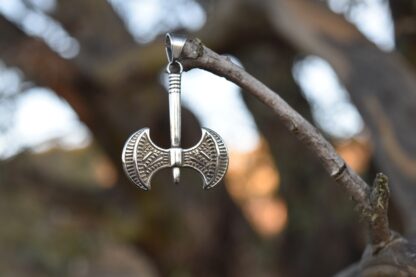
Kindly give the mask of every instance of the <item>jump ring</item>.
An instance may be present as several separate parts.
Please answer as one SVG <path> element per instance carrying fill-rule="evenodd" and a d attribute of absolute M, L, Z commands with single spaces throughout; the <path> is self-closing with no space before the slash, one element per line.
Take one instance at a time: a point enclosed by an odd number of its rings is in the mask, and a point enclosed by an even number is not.
<path fill-rule="evenodd" d="M 172 73 L 171 68 L 170 70 L 171 66 L 172 66 L 176 63 L 179 67 L 179 72 L 176 72 L 180 74 L 183 72 L 183 67 L 181 63 L 179 61 L 175 60 L 173 61 L 168 63 L 167 67 L 166 68 L 167 73 L 170 74 Z"/>

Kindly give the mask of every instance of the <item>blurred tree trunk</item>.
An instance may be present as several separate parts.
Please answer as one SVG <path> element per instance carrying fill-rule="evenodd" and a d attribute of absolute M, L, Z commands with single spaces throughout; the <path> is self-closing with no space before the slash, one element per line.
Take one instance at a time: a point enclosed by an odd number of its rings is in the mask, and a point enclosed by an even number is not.
<path fill-rule="evenodd" d="M 331 64 L 350 93 L 353 101 L 357 106 L 362 115 L 367 126 L 371 132 L 374 145 L 376 162 L 380 167 L 391 179 L 391 184 L 393 192 L 393 201 L 400 209 L 407 234 L 415 233 L 416 229 L 416 218 L 413 213 L 416 208 L 416 139 L 416 121 L 416 79 L 411 67 L 396 53 L 387 53 L 382 51 L 369 41 L 351 24 L 342 17 L 331 12 L 323 5 L 312 1 L 296 0 L 276 0 L 269 2 L 269 17 L 279 34 L 288 40 L 301 51 L 321 56 Z"/>
<path fill-rule="evenodd" d="M 287 201 L 289 214 L 287 228 L 284 232 L 281 239 L 269 242 L 275 247 L 269 253 L 270 258 L 263 258 L 261 265 L 266 272 L 276 268 L 285 276 L 300 276 L 309 275 L 326 276 L 331 275 L 356 260 L 360 255 L 365 243 L 362 226 L 357 225 L 357 218 L 353 212 L 352 203 L 344 196 L 343 192 L 325 172 L 314 155 L 298 142 L 265 106 L 256 99 L 247 94 L 243 94 L 245 100 L 256 121 L 260 132 L 267 141 L 281 175 L 279 194 Z M 249 3 L 245 1 L 232 1 L 228 2 L 218 1 L 208 11 L 215 11 L 208 14 L 207 26 L 196 34 L 204 43 L 217 52 L 235 55 L 247 70 L 281 95 L 286 101 L 306 118 L 311 120 L 309 105 L 303 97 L 292 76 L 292 66 L 298 55 L 298 50 L 289 44 L 286 40 L 276 36 L 266 16 L 262 5 Z M 332 257 L 330 261 L 319 255 L 315 255 L 317 250 Z M 218 13 L 227 14 L 224 20 Z M 254 266 L 258 261 L 254 258 L 251 262 Z M 252 22 L 246 18 L 256 18 Z M 300 171 L 300 164 L 304 165 Z"/>
<path fill-rule="evenodd" d="M 279 193 L 288 204 L 288 226 L 284 232 L 282 241 L 276 243 L 276 255 L 278 259 L 279 269 L 283 271 L 285 276 L 304 276 L 312 273 L 318 276 L 331 276 L 341 268 L 356 260 L 364 245 L 363 226 L 357 225 L 357 218 L 354 213 L 351 202 L 344 196 L 343 192 L 327 174 L 315 156 L 296 140 L 288 131 L 281 122 L 277 121 L 273 113 L 267 109 L 255 98 L 245 95 L 245 99 L 256 121 L 261 133 L 267 141 L 281 176 Z M 303 97 L 292 76 L 292 70 L 293 62 L 298 54 L 290 45 L 283 41 L 266 41 L 248 44 L 235 53 L 241 60 L 248 72 L 256 76 L 261 76 L 263 82 L 276 91 L 293 107 L 305 117 L 311 120 L 310 107 Z M 324 253 L 331 256 L 330 260 L 314 254 L 318 248 Z"/>
<path fill-rule="evenodd" d="M 415 69 L 416 65 L 416 5 L 415 1 L 409 0 L 396 0 L 394 1 L 390 0 L 389 2 L 391 9 L 394 22 L 394 28 L 395 32 L 396 44 L 397 51 L 401 53 L 405 57 L 408 62 L 412 64 Z"/>
<path fill-rule="evenodd" d="M 236 221 L 248 228 L 223 187 L 219 186 L 214 193 L 207 193 L 199 187 L 200 181 L 196 175 L 185 175 L 180 189 L 172 190 L 170 172 L 166 171 L 154 177 L 152 193 L 144 193 L 140 191 L 125 178 L 121 171 L 120 153 L 124 142 L 133 131 L 146 126 L 151 127 L 151 136 L 158 145 L 167 148 L 169 141 L 168 112 L 167 97 L 163 87 L 159 82 L 159 75 L 165 64 L 165 58 L 161 39 L 147 46 L 137 46 L 123 29 L 120 22 L 106 2 L 100 1 L 79 1 L 79 7 L 65 0 L 63 3 L 69 4 L 68 13 L 77 12 L 68 17 L 59 9 L 58 14 L 62 19 L 64 26 L 69 28 L 81 42 L 81 54 L 73 59 L 67 60 L 60 57 L 39 40 L 28 36 L 4 18 L 0 18 L 0 48 L 1 58 L 10 66 L 17 66 L 24 72 L 25 76 L 37 85 L 51 88 L 68 102 L 91 131 L 96 141 L 112 160 L 116 169 L 121 173 L 118 185 L 110 191 L 111 196 L 121 201 L 107 202 L 108 206 L 123 203 L 139 203 L 136 205 L 126 205 L 127 209 L 136 209 L 132 214 L 141 218 L 141 223 L 137 227 L 136 244 L 153 258 L 162 274 L 166 275 L 171 272 L 190 273 L 197 276 L 224 275 L 232 264 L 228 259 L 232 259 L 234 251 L 228 242 L 230 235 L 234 230 L 228 226 Z M 188 147 L 195 144 L 200 137 L 199 124 L 190 111 L 183 110 L 183 146 Z M 109 34 L 105 26 L 100 26 L 108 19 L 114 33 Z M 86 198 L 74 190 L 71 199 Z M 218 253 L 232 253 L 218 258 Z M 80 7 L 84 8 L 85 14 L 78 13 Z M 179 256 L 176 249 L 182 249 L 183 253 Z M 196 221 L 195 218 L 204 218 L 204 222 Z M 200 232 L 201 224 L 205 226 L 204 232 Z M 94 25 L 102 32 L 95 32 Z M 211 242 L 207 247 L 206 240 Z M 57 201 L 57 205 L 65 203 Z"/>

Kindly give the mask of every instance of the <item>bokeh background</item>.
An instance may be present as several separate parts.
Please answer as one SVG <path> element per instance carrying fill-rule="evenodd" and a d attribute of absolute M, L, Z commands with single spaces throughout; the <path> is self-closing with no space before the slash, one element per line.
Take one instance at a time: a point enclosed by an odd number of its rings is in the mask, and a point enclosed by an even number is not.
<path fill-rule="evenodd" d="M 416 63 L 416 2 L 411 0 L 263 0 L 107 0 L 0 0 L 0 276 L 330 276 L 359 260 L 367 240 L 365 228 L 349 198 L 324 171 L 316 158 L 287 131 L 267 107 L 225 79 L 197 69 L 183 74 L 183 147 L 193 146 L 200 138 L 200 125 L 216 130 L 225 140 L 230 153 L 230 166 L 225 181 L 210 191 L 203 191 L 199 174 L 186 169 L 180 185 L 173 186 L 169 169 L 153 177 L 151 192 L 141 191 L 128 181 L 121 169 L 121 150 L 130 133 L 144 127 L 150 127 L 152 139 L 162 147 L 169 147 L 168 98 L 166 92 L 164 37 L 165 32 L 176 32 L 199 37 L 207 46 L 231 59 L 281 95 L 287 102 L 320 129 L 350 166 L 371 183 L 376 172 L 382 171 L 390 177 L 393 193 L 390 214 L 392 228 L 410 237 L 416 233 L 416 79 L 413 71 Z"/>

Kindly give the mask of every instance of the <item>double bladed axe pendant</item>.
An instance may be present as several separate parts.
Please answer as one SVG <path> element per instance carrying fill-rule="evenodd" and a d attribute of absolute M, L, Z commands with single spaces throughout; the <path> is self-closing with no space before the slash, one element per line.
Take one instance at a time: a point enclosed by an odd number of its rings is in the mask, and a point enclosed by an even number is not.
<path fill-rule="evenodd" d="M 173 177 L 174 183 L 179 183 L 180 179 L 180 167 L 187 167 L 192 168 L 199 172 L 202 176 L 203 184 L 203 188 L 208 189 L 213 187 L 221 181 L 227 171 L 228 163 L 228 156 L 226 147 L 221 137 L 215 132 L 207 128 L 202 128 L 202 135 L 200 141 L 194 146 L 188 149 L 183 149 L 180 147 L 181 133 L 181 80 L 182 66 L 178 60 L 187 39 L 183 37 L 166 34 L 166 51 L 169 63 L 167 67 L 167 72 L 169 76 L 169 104 L 170 126 L 171 148 L 167 149 L 160 148 L 151 141 L 149 128 L 143 128 L 132 134 L 125 144 L 122 154 L 122 161 L 124 169 L 129 178 L 140 188 L 146 190 L 150 189 L 152 176 L 158 171 L 163 168 L 172 167 Z M 176 73 L 171 69 L 177 68 Z"/>

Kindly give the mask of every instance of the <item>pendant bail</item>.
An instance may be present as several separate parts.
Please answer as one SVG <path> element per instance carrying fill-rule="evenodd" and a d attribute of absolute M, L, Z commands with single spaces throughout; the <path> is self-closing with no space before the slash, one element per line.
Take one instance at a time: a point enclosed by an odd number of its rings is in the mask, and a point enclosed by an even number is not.
<path fill-rule="evenodd" d="M 170 64 L 176 61 L 180 56 L 187 39 L 185 36 L 179 35 L 173 35 L 169 33 L 167 33 L 165 39 L 165 47 L 167 58 Z"/>

